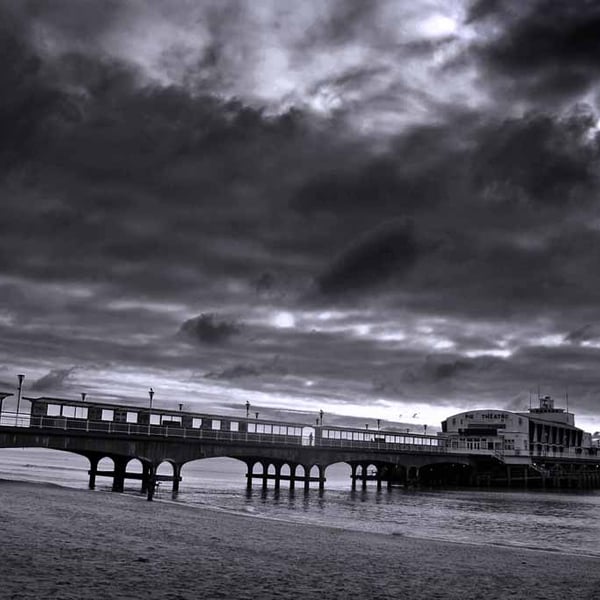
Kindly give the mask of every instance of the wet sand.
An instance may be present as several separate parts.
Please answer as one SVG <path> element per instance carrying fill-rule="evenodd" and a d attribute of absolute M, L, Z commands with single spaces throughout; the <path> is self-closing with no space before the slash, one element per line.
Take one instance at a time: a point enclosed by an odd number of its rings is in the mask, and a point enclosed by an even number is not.
<path fill-rule="evenodd" d="M 164 502 L 146 502 L 142 497 L 6 481 L 0 481 L 0 598 L 21 599 L 196 599 L 200 598 L 263 599 L 279 598 L 322 599 L 362 598 L 373 599 L 455 599 L 593 599 L 600 597 L 600 559 L 528 550 L 428 541 L 398 536 L 382 536 L 260 519 Z"/>

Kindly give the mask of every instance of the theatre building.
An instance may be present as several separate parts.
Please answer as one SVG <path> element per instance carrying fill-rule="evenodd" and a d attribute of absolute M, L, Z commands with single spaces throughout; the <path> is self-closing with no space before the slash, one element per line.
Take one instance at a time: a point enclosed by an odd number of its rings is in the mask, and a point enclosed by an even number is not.
<path fill-rule="evenodd" d="M 597 475 L 597 468 L 599 452 L 598 442 L 592 440 L 592 435 L 576 427 L 574 415 L 562 408 L 555 408 L 553 398 L 546 396 L 539 399 L 539 406 L 524 412 L 515 412 L 493 409 L 472 410 L 453 415 L 442 422 L 442 436 L 448 449 L 454 453 L 466 453 L 475 457 L 479 456 L 476 472 L 485 479 L 500 478 L 525 481 L 538 478 L 568 477 L 570 473 L 587 472 L 591 467 Z"/>

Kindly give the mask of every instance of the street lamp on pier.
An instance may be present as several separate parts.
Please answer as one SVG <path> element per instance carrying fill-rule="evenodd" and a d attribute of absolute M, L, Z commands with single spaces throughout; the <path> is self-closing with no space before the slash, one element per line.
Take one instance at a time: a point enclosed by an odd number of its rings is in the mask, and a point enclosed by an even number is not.
<path fill-rule="evenodd" d="M 20 408 L 20 405 L 22 393 L 22 387 L 25 376 L 24 374 L 19 374 L 17 375 L 18 379 L 18 392 L 17 399 L 16 420 L 15 425 L 18 425 Z"/>
<path fill-rule="evenodd" d="M 246 409 L 246 418 L 249 418 L 249 414 L 251 405 L 250 405 L 249 401 L 246 401 L 245 407 Z"/>
<path fill-rule="evenodd" d="M 259 412 L 255 412 L 255 417 L 257 420 L 259 416 Z"/>
<path fill-rule="evenodd" d="M 323 417 L 324 413 L 323 410 L 320 410 L 319 414 L 320 416 L 320 424 L 322 427 L 323 423 Z"/>
<path fill-rule="evenodd" d="M 155 393 L 152 387 L 150 387 L 148 392 L 149 398 L 149 405 L 150 411 L 152 410 L 153 398 Z M 148 435 L 150 435 L 151 431 L 151 415 L 149 411 L 148 418 Z"/>
<path fill-rule="evenodd" d="M 85 402 L 87 394 L 85 393 L 87 392 L 81 392 L 81 398 L 82 402 Z"/>

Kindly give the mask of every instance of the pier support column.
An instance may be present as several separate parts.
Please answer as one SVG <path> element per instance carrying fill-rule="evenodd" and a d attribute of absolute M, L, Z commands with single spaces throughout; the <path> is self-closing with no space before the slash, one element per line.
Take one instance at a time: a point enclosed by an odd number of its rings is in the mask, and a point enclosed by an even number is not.
<path fill-rule="evenodd" d="M 357 469 L 357 465 L 353 463 L 353 464 L 349 465 L 351 466 L 351 487 L 352 491 L 356 491 L 356 484 L 357 474 L 356 476 Z"/>
<path fill-rule="evenodd" d="M 362 474 L 361 472 L 362 478 L 362 489 L 366 491 L 367 486 L 368 470 L 368 465 L 364 464 L 362 466 Z"/>
<path fill-rule="evenodd" d="M 181 465 L 177 464 L 173 464 L 173 473 L 172 494 L 174 498 L 179 492 L 179 486 L 181 479 Z"/>
<path fill-rule="evenodd" d="M 262 488 L 264 490 L 266 490 L 268 486 L 268 473 L 269 465 L 270 464 L 262 462 L 264 463 L 261 463 L 263 467 Z"/>
<path fill-rule="evenodd" d="M 512 466 L 508 465 L 506 467 L 506 473 L 507 487 L 510 487 L 511 485 L 511 467 Z"/>
<path fill-rule="evenodd" d="M 294 465 L 290 464 L 290 473 L 289 488 L 290 490 L 294 490 L 295 488 L 296 474 L 297 465 Z"/>
<path fill-rule="evenodd" d="M 326 480 L 325 475 L 325 467 L 319 465 L 318 470 L 319 468 L 319 491 L 324 491 L 324 485 Z"/>
<path fill-rule="evenodd" d="M 282 465 L 276 463 L 275 468 L 275 490 L 280 490 L 281 474 Z"/>
<path fill-rule="evenodd" d="M 247 476 L 246 474 L 247 480 L 247 490 L 251 490 L 252 489 L 253 479 L 253 472 L 254 462 L 250 461 L 248 461 L 247 463 L 246 461 L 247 467 Z"/>
<path fill-rule="evenodd" d="M 150 467 L 147 463 L 143 462 L 142 465 L 142 476 L 140 493 L 144 494 L 147 493 L 149 485 L 149 481 Z"/>
<path fill-rule="evenodd" d="M 155 494 L 157 481 L 156 480 L 156 467 L 153 463 L 148 466 L 147 501 L 152 501 L 154 494 Z"/>
<path fill-rule="evenodd" d="M 384 466 L 377 466 L 376 475 L 377 490 L 381 492 L 382 486 L 382 479 Z"/>
<path fill-rule="evenodd" d="M 304 491 L 308 493 L 310 486 L 310 475 L 311 467 L 309 466 L 303 465 L 305 475 L 304 482 Z"/>
<path fill-rule="evenodd" d="M 113 458 L 114 464 L 113 482 L 112 489 L 113 492 L 123 492 L 124 488 L 125 477 L 126 469 L 126 459 L 120 458 Z"/>
<path fill-rule="evenodd" d="M 90 490 L 96 489 L 95 488 L 96 475 L 98 470 L 99 457 L 88 457 L 90 464 L 90 468 L 88 472 L 89 476 L 88 486 Z"/>

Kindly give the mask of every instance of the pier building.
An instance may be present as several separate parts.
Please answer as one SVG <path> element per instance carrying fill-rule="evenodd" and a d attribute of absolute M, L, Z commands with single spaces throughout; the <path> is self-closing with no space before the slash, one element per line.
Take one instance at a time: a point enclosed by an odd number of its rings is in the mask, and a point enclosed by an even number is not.
<path fill-rule="evenodd" d="M 592 435 L 575 426 L 575 415 L 562 408 L 555 407 L 554 400 L 549 396 L 539 397 L 539 405 L 524 412 L 517 412 L 495 409 L 481 409 L 467 411 L 450 416 L 442 422 L 442 436 L 449 452 L 464 452 L 474 457 L 478 465 L 475 474 L 476 479 L 491 482 L 505 479 L 510 482 L 517 480 L 526 482 L 538 473 L 556 485 L 562 485 L 575 477 L 574 465 L 582 459 L 598 457 L 600 453 L 599 441 L 593 439 Z"/>

